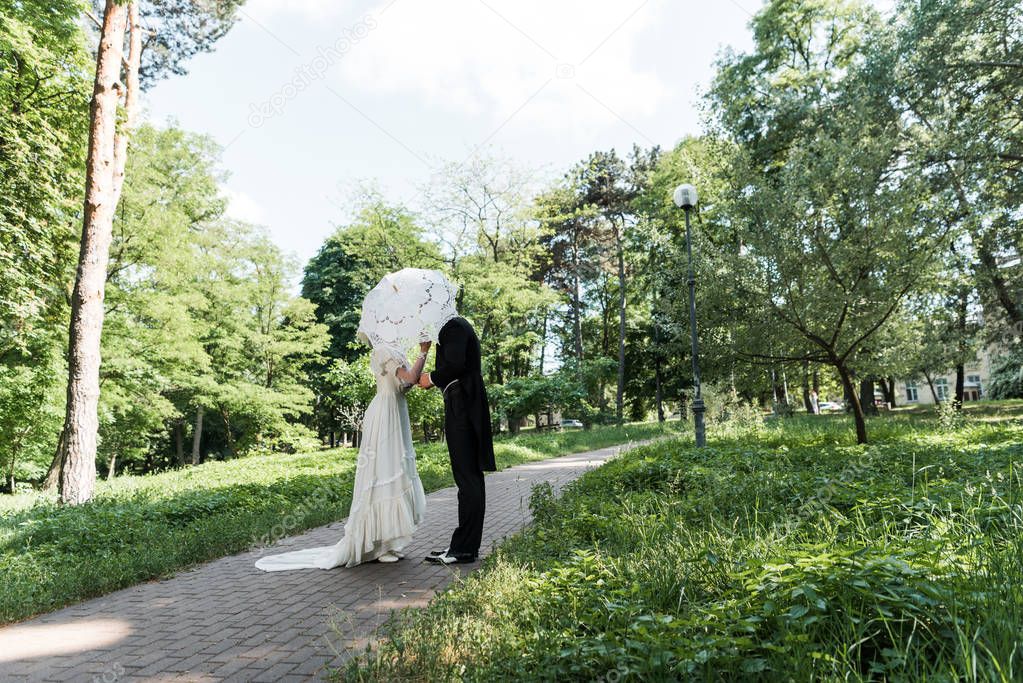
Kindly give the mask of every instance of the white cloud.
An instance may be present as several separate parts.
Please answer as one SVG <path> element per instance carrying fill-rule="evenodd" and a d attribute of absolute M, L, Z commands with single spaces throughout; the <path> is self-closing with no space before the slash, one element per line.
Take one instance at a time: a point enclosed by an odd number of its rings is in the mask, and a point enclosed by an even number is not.
<path fill-rule="evenodd" d="M 223 187 L 222 192 L 228 201 L 226 213 L 230 218 L 254 224 L 266 224 L 267 214 L 264 208 L 254 199 L 246 193 Z"/>
<path fill-rule="evenodd" d="M 412 0 L 385 1 L 370 11 L 377 25 L 340 64 L 341 76 L 350 84 L 379 93 L 418 94 L 429 106 L 486 118 L 495 128 L 514 114 L 515 122 L 558 131 L 572 131 L 580 126 L 619 125 L 622 118 L 631 125 L 654 112 L 668 89 L 652 71 L 643 71 L 635 65 L 634 54 L 645 31 L 660 12 L 659 3 L 640 0 L 619 3 L 576 0 L 448 0 L 442 3 Z"/>

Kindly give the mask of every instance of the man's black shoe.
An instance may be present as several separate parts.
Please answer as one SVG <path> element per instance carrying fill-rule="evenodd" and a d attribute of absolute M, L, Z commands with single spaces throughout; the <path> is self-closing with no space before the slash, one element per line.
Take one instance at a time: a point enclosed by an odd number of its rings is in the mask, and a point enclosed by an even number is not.
<path fill-rule="evenodd" d="M 448 552 L 436 555 L 431 554 L 424 558 L 426 562 L 445 565 L 472 563 L 477 560 L 477 556 L 473 554 L 452 554 Z"/>

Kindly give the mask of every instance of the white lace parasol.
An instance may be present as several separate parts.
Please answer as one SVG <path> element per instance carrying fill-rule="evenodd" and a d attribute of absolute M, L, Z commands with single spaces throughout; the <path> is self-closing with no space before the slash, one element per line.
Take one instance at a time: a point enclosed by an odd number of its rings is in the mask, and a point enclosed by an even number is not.
<path fill-rule="evenodd" d="M 368 293 L 364 301 L 357 336 L 361 341 L 375 347 L 386 346 L 404 353 L 410 346 L 423 341 L 436 341 L 441 328 L 457 315 L 456 306 L 457 288 L 440 271 L 411 268 L 407 268 L 387 275 Z"/>

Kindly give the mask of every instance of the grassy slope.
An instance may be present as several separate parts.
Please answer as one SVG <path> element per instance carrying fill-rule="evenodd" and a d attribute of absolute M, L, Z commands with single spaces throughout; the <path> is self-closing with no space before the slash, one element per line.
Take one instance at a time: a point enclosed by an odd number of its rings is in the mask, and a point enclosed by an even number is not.
<path fill-rule="evenodd" d="M 853 446 L 848 421 L 837 416 L 774 422 L 758 434 L 715 438 L 704 452 L 678 439 L 638 449 L 581 478 L 559 501 L 540 488 L 533 495 L 536 525 L 504 545 L 485 567 L 420 611 L 403 612 L 392 620 L 380 650 L 336 675 L 346 680 L 829 680 L 1020 680 L 1023 676 L 1023 511 L 1020 489 L 1023 460 L 1023 402 L 972 408 L 968 425 L 940 431 L 931 415 L 917 411 L 871 420 L 874 445 Z"/>
<path fill-rule="evenodd" d="M 0 497 L 0 623 L 9 622 L 178 570 L 192 564 L 210 560 L 346 516 L 354 474 L 354 451 L 336 450 L 307 454 L 261 456 L 221 462 L 150 476 L 125 476 L 100 484 L 94 502 L 75 508 L 59 508 L 52 499 L 38 494 Z M 649 438 L 678 428 L 678 423 L 652 424 L 546 434 L 524 434 L 516 438 L 497 440 L 497 460 L 500 468 L 564 453 L 577 452 L 632 440 Z M 419 470 L 427 491 L 453 485 L 443 444 L 432 444 L 419 449 Z"/>

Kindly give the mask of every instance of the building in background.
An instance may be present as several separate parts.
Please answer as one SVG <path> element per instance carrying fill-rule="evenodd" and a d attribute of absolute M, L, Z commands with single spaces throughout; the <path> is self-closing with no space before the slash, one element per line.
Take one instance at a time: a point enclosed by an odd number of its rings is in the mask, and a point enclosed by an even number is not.
<path fill-rule="evenodd" d="M 953 399 L 955 392 L 956 374 L 954 368 L 947 372 L 932 376 L 930 384 L 925 376 L 896 382 L 896 401 L 898 405 L 933 405 L 936 401 L 943 401 Z M 998 348 L 989 347 L 979 352 L 974 361 L 965 365 L 964 402 L 986 399 L 986 389 L 991 373 L 993 361 L 998 358 Z"/>

